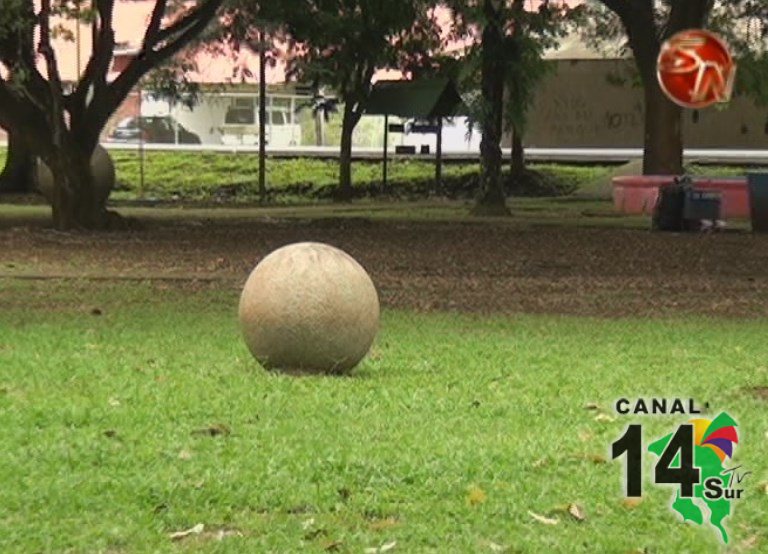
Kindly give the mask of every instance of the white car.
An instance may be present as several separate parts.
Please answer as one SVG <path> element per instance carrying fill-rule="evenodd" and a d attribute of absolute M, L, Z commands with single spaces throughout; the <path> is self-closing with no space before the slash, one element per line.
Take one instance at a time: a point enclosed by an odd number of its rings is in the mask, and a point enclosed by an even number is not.
<path fill-rule="evenodd" d="M 259 139 L 258 112 L 254 113 L 251 108 L 240 110 L 235 105 L 227 110 L 222 131 L 222 143 L 226 145 L 258 145 Z M 286 109 L 273 107 L 267 109 L 266 136 L 267 146 L 280 148 L 284 147 L 297 146 L 301 144 L 301 125 L 291 123 L 291 113 Z"/>

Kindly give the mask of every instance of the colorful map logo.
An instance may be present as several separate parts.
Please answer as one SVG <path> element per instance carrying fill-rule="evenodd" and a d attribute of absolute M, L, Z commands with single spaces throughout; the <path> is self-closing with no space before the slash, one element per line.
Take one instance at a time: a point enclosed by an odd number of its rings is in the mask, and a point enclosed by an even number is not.
<path fill-rule="evenodd" d="M 671 433 L 650 444 L 647 450 L 659 457 L 662 472 L 667 471 L 686 472 L 681 481 L 660 479 L 658 465 L 656 483 L 680 482 L 681 486 L 677 488 L 671 507 L 676 512 L 686 521 L 702 526 L 705 521 L 705 513 L 709 524 L 718 532 L 724 543 L 728 544 L 729 536 L 723 521 L 732 513 L 732 504 L 734 500 L 741 497 L 742 490 L 735 487 L 747 476 L 748 472 L 737 473 L 738 467 L 727 469 L 724 464 L 733 457 L 735 446 L 739 441 L 736 421 L 726 413 L 722 412 L 712 420 L 704 419 L 692 419 L 686 427 L 692 426 L 693 434 L 692 457 L 689 453 L 686 460 L 686 449 L 673 446 L 674 440 L 680 432 Z M 692 494 L 685 494 L 683 480 L 692 486 Z M 671 463 L 661 464 L 665 455 L 672 455 Z"/>

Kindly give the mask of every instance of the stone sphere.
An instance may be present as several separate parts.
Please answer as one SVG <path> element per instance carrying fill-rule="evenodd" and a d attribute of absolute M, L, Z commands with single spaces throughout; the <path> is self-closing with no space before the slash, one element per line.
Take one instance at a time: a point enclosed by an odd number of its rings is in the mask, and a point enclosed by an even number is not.
<path fill-rule="evenodd" d="M 265 257 L 250 274 L 241 296 L 239 307 L 239 318 L 245 341 L 254 357 L 266 368 L 303 373 L 345 373 L 359 363 L 369 350 L 378 330 L 379 320 L 379 300 L 374 284 L 365 270 L 356 260 L 340 249 L 322 243 L 304 242 L 282 247 Z"/>
<path fill-rule="evenodd" d="M 93 174 L 95 190 L 99 200 L 105 203 L 115 185 L 115 168 L 110 156 L 106 149 L 100 145 L 97 145 L 91 157 L 91 167 Z M 50 202 L 52 201 L 53 185 L 53 177 L 52 173 L 48 167 L 42 160 L 38 158 L 34 172 L 34 181 L 38 190 Z"/>

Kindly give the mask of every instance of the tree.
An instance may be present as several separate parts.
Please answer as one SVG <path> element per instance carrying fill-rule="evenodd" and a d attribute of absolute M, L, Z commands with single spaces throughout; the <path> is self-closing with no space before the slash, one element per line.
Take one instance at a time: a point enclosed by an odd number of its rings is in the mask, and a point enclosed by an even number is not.
<path fill-rule="evenodd" d="M 645 0 L 600 0 L 601 6 L 585 7 L 583 22 L 587 37 L 598 43 L 617 38 L 619 33 L 626 37 L 627 43 L 633 55 L 644 92 L 645 107 L 643 172 L 647 174 L 680 174 L 683 170 L 682 108 L 668 99 L 659 86 L 656 73 L 656 63 L 661 46 L 665 40 L 681 30 L 697 27 L 710 28 L 725 35 L 735 47 L 741 63 L 736 76 L 742 90 L 759 97 L 768 98 L 763 79 L 768 73 L 768 59 L 765 54 L 768 14 L 768 3 L 764 0 L 741 0 L 716 2 L 712 0 L 677 0 L 673 2 Z M 752 30 L 756 31 L 754 37 L 748 37 Z"/>
<path fill-rule="evenodd" d="M 315 122 L 315 130 L 316 146 L 324 146 L 326 142 L 325 131 L 325 127 L 330 119 L 331 115 L 338 112 L 338 98 L 326 96 L 316 85 L 313 91 L 312 97 L 296 106 L 297 111 L 306 110 L 310 110 Z"/>
<path fill-rule="evenodd" d="M 475 40 L 475 46 L 469 49 L 466 58 L 469 68 L 479 68 L 481 97 L 473 108 L 482 132 L 480 189 L 475 213 L 492 215 L 507 214 L 506 196 L 501 174 L 502 163 L 500 143 L 504 127 L 513 131 L 513 168 L 521 173 L 524 166 L 522 139 L 528 110 L 533 102 L 535 89 L 546 71 L 542 56 L 545 49 L 555 43 L 569 10 L 564 2 L 542 2 L 536 11 L 527 11 L 523 0 L 479 0 L 472 2 L 458 0 L 450 3 L 453 13 L 456 38 Z M 504 99 L 506 87 L 507 93 L 506 109 Z"/>
<path fill-rule="evenodd" d="M 505 0 L 478 0 L 474 3 L 456 0 L 450 3 L 454 25 L 452 38 L 474 41 L 476 46 L 467 50 L 466 59 L 470 68 L 469 81 L 473 82 L 479 73 L 480 96 L 473 98 L 470 107 L 473 123 L 479 124 L 481 135 L 480 153 L 481 165 L 477 202 L 473 212 L 479 215 L 508 215 L 509 211 L 506 205 L 506 196 L 501 176 L 502 161 L 501 144 L 503 121 L 504 87 L 508 68 L 518 53 L 512 46 L 505 33 L 508 12 Z"/>
<path fill-rule="evenodd" d="M 481 93 L 483 101 L 483 115 L 481 121 L 482 136 L 480 145 L 481 157 L 480 193 L 475 213 L 493 215 L 509 213 L 506 203 L 506 197 L 501 177 L 502 155 L 500 145 L 502 135 L 503 101 L 506 67 L 511 56 L 518 54 L 505 49 L 503 7 L 495 6 L 493 0 L 483 0 L 483 14 L 485 18 L 481 41 Z"/>
<path fill-rule="evenodd" d="M 277 42 L 285 40 L 285 22 L 288 15 L 300 2 L 274 2 L 254 0 L 230 0 L 225 6 L 217 41 L 219 45 L 225 45 L 236 52 L 245 47 L 259 54 L 259 105 L 258 109 L 259 139 L 259 170 L 258 177 L 260 198 L 262 203 L 267 200 L 266 171 L 266 125 L 267 121 L 266 102 L 267 91 L 266 74 L 266 66 L 276 64 L 279 53 Z M 243 68 L 244 76 L 252 76 L 247 68 Z"/>
<path fill-rule="evenodd" d="M 31 152 L 42 159 L 51 170 L 54 178 L 52 212 L 54 225 L 60 229 L 80 228 L 97 229 L 107 226 L 109 220 L 106 208 L 95 195 L 89 161 L 102 130 L 110 117 L 144 75 L 178 53 L 203 31 L 214 18 L 223 0 L 202 0 L 187 2 L 172 0 L 155 0 L 138 52 L 114 79 L 107 81 L 115 50 L 113 19 L 115 0 L 95 0 L 89 4 L 82 0 L 41 0 L 38 4 L 22 0 L 5 0 L 0 18 L 0 62 L 8 70 L 8 76 L 0 78 L 0 120 L 11 133 L 18 133 Z M 70 85 L 62 81 L 52 41 L 54 34 L 66 28 L 65 23 L 82 17 L 93 24 L 94 48 L 78 81 Z"/>
<path fill-rule="evenodd" d="M 716 2 L 709 17 L 708 26 L 725 37 L 738 64 L 735 86 L 735 94 L 749 96 L 760 106 L 768 106 L 768 0 L 733 0 L 729 2 Z"/>
<path fill-rule="evenodd" d="M 427 2 L 420 0 L 297 0 L 286 15 L 286 24 L 295 51 L 289 62 L 290 75 L 308 83 L 325 86 L 334 91 L 343 104 L 338 197 L 346 200 L 352 197 L 351 158 L 353 132 L 362 115 L 372 87 L 372 79 L 376 70 L 386 68 L 407 69 L 409 53 L 418 50 L 418 56 L 428 55 L 429 49 L 423 39 L 437 35 L 423 31 L 434 25 Z M 410 44 L 414 39 L 423 45 L 414 50 Z"/>
<path fill-rule="evenodd" d="M 197 65 L 192 57 L 178 56 L 161 64 L 148 73 L 140 81 L 141 90 L 148 92 L 149 97 L 155 100 L 162 100 L 168 102 L 170 108 L 179 103 L 190 109 L 198 105 L 201 99 L 201 89 L 199 83 L 190 79 L 190 73 L 198 70 Z"/>
<path fill-rule="evenodd" d="M 34 159 L 18 131 L 12 129 L 9 120 L 0 112 L 0 126 L 8 132 L 8 148 L 5 166 L 0 176 L 0 192 L 26 192 L 31 190 L 31 176 Z M 24 24 L 24 18 L 20 21 L 13 21 L 10 17 L 6 18 L 0 17 L 0 52 L 11 52 L 18 48 L 29 47 L 21 42 L 23 37 L 19 32 Z M 25 14 L 20 10 L 21 6 L 11 5 L 10 9 L 20 11 L 19 16 Z M 12 72 L 7 79 L 11 82 L 15 81 Z"/>
<path fill-rule="evenodd" d="M 535 10 L 526 10 L 522 0 L 514 0 L 512 4 L 508 34 L 513 47 L 518 53 L 514 63 L 509 64 L 506 74 L 507 101 L 505 105 L 504 114 L 505 129 L 511 133 L 511 151 L 510 168 L 513 179 L 522 175 L 526 168 L 524 155 L 523 140 L 527 126 L 529 111 L 535 101 L 537 88 L 543 79 L 555 68 L 544 59 L 544 53 L 549 48 L 555 47 L 561 37 L 565 35 L 573 12 L 566 3 L 544 2 Z"/>

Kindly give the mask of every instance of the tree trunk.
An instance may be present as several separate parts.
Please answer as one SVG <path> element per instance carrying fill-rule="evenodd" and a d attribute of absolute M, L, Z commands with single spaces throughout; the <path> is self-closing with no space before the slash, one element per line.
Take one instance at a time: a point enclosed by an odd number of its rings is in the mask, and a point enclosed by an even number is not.
<path fill-rule="evenodd" d="M 480 145 L 481 167 L 479 196 L 473 212 L 478 215 L 508 215 L 509 211 L 506 205 L 504 189 L 501 177 L 502 155 L 500 145 L 502 129 L 503 95 L 504 87 L 503 36 L 499 12 L 493 8 L 491 0 L 485 0 L 484 5 L 488 21 L 482 35 L 482 53 L 481 51 L 483 113 L 481 121 L 482 136 Z"/>
<path fill-rule="evenodd" d="M 51 200 L 53 221 L 55 227 L 60 230 L 79 229 L 86 229 L 91 230 L 102 229 L 107 226 L 107 213 L 105 204 L 100 200 L 95 192 L 90 162 L 91 154 L 73 146 L 62 146 L 45 161 L 53 175 L 53 191 Z"/>
<path fill-rule="evenodd" d="M 666 97 L 657 82 L 645 84 L 644 158 L 643 167 L 643 174 L 653 174 L 678 175 L 683 173 L 682 109 Z"/>
<path fill-rule="evenodd" d="M 659 86 L 656 69 L 656 64 L 662 42 L 682 29 L 703 27 L 714 4 L 713 0 L 681 0 L 669 3 L 669 15 L 664 25 L 659 29 L 654 19 L 653 2 L 608 2 L 603 0 L 604 4 L 617 13 L 622 20 L 635 60 L 643 81 L 645 105 L 643 174 L 681 174 L 683 169 L 682 109 L 667 98 Z"/>
<path fill-rule="evenodd" d="M 325 118 L 323 110 L 317 110 L 314 116 L 315 120 L 315 124 L 316 146 L 325 146 Z"/>
<path fill-rule="evenodd" d="M 525 170 L 525 164 L 524 149 L 521 134 L 513 126 L 512 131 L 512 137 L 510 167 L 511 172 L 513 176 L 522 174 Z"/>
<path fill-rule="evenodd" d="M 265 38 L 263 33 L 260 33 L 259 37 L 261 44 L 259 66 L 259 162 L 258 177 L 260 202 L 265 203 L 267 198 L 266 181 L 266 48 L 264 42 Z"/>
<path fill-rule="evenodd" d="M 15 193 L 31 192 L 32 188 L 32 172 L 34 159 L 27 145 L 20 137 L 18 132 L 10 131 L 8 134 L 8 140 L 7 155 L 5 167 L 0 175 L 0 192 Z"/>
<path fill-rule="evenodd" d="M 352 138 L 355 127 L 360 117 L 355 111 L 351 102 L 346 102 L 344 108 L 341 137 L 340 154 L 340 173 L 339 188 L 336 195 L 339 200 L 351 200 L 353 193 L 351 172 L 352 158 Z"/>

